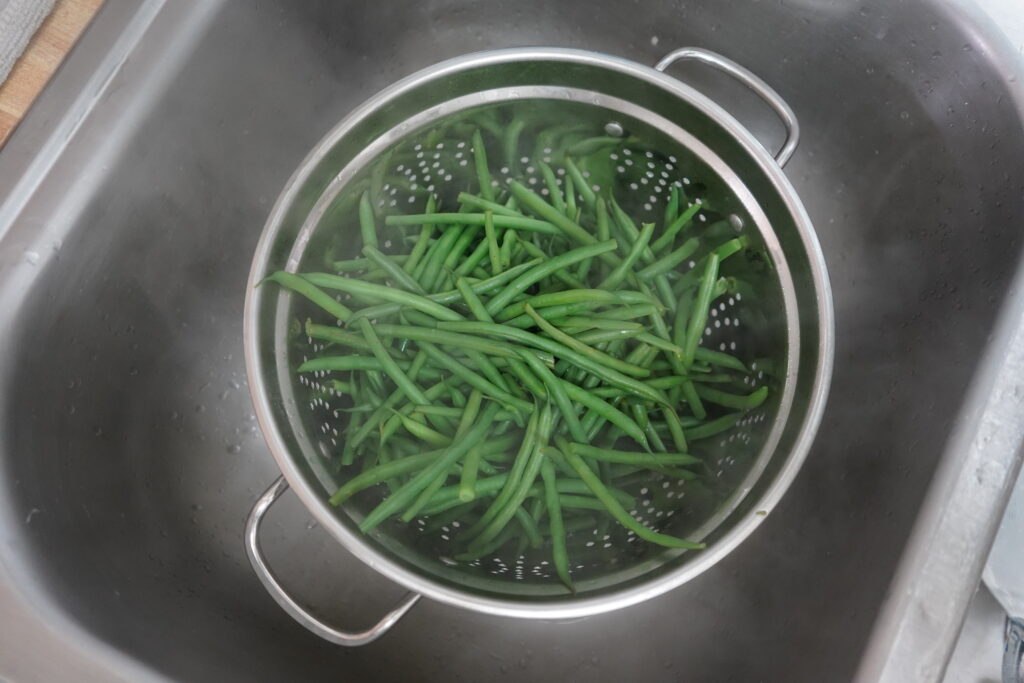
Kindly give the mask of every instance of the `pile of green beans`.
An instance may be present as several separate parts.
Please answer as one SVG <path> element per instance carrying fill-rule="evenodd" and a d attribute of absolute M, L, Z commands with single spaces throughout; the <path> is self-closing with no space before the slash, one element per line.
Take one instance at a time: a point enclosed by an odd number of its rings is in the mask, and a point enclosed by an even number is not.
<path fill-rule="evenodd" d="M 345 405 L 334 413 L 343 429 L 337 460 L 346 481 L 329 499 L 338 506 L 357 495 L 380 501 L 358 523 L 364 533 L 382 525 L 434 518 L 454 521 L 455 560 L 470 562 L 503 549 L 549 551 L 558 578 L 575 592 L 566 535 L 604 515 L 647 542 L 673 548 L 700 549 L 703 544 L 657 532 L 635 519 L 624 478 L 644 471 L 687 481 L 703 476 L 700 442 L 734 428 L 745 413 L 760 406 L 769 395 L 739 358 L 701 346 L 713 304 L 736 290 L 736 278 L 721 276 L 722 264 L 745 250 L 741 238 L 713 241 L 697 218 L 703 208 L 674 185 L 662 220 L 637 225 L 606 188 L 593 188 L 584 176 L 585 161 L 567 155 L 550 165 L 538 160 L 543 184 L 495 182 L 480 129 L 472 135 L 476 183 L 459 191 L 430 195 L 421 213 L 386 215 L 367 190 L 357 202 L 362 255 L 330 263 L 332 272 L 274 273 L 267 279 L 311 301 L 316 319 L 306 320 L 303 330 L 318 352 L 295 368 Z M 563 147 L 584 152 L 610 143 L 579 141 Z"/>

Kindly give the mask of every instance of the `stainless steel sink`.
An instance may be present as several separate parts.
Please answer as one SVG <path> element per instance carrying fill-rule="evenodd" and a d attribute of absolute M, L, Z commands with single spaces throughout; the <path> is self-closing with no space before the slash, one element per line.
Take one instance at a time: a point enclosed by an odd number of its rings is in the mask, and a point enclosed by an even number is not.
<path fill-rule="evenodd" d="M 1021 299 L 1016 288 L 1024 213 L 1024 59 L 974 5 L 921 0 L 654 3 L 518 2 L 336 3 L 110 0 L 0 158 L 0 633 L 0 679 L 405 680 L 589 680 L 788 681 L 936 680 L 946 663 L 1016 466 L 1024 426 L 1006 415 L 1022 414 Z M 789 101 L 803 125 L 802 144 L 787 171 L 804 200 L 825 250 L 835 293 L 838 349 L 830 404 L 812 453 L 788 496 L 757 533 L 713 570 L 657 601 L 576 623 L 523 623 L 423 602 L 381 642 L 358 650 L 330 647 L 292 622 L 265 593 L 247 565 L 241 539 L 245 513 L 276 472 L 252 417 L 241 354 L 241 310 L 249 261 L 269 208 L 294 167 L 323 133 L 361 100 L 405 74 L 445 58 L 480 49 L 531 44 L 590 48 L 649 63 L 681 45 L 704 45 L 754 69 Z M 331 619 L 354 628 L 371 624 L 402 592 L 335 546 L 292 498 L 275 507 L 263 541 L 272 563 L 301 597 Z M 771 113 L 726 80 L 689 66 L 676 72 L 718 99 L 771 145 L 781 138 Z M 954 544 L 940 541 L 956 521 Z"/>

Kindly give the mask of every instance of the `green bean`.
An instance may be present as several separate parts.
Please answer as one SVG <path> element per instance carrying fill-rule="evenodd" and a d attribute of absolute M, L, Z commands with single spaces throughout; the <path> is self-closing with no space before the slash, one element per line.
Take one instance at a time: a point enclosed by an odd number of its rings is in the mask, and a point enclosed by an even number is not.
<path fill-rule="evenodd" d="M 571 288 L 584 288 L 586 285 L 580 280 L 571 274 L 565 269 L 560 269 L 551 274 L 555 277 L 560 280 L 567 286 Z M 534 244 L 528 241 L 522 241 L 521 245 L 526 252 L 532 257 L 547 260 L 548 254 Z"/>
<path fill-rule="evenodd" d="M 576 288 L 532 296 L 520 302 L 507 306 L 495 314 L 495 319 L 499 321 L 505 321 L 524 313 L 526 304 L 531 305 L 534 309 L 585 302 L 597 305 L 617 304 L 624 305 L 651 303 L 650 298 L 640 292 L 630 290 L 612 291 L 598 289 Z"/>
<path fill-rule="evenodd" d="M 391 302 L 418 310 L 441 320 L 455 321 L 465 319 L 461 315 L 427 297 L 371 283 L 367 283 L 337 275 L 322 273 L 312 273 L 301 276 L 316 285 Z"/>
<path fill-rule="evenodd" d="M 653 233 L 654 223 L 645 223 L 625 258 L 598 286 L 599 289 L 614 289 L 633 273 L 633 267 L 646 247 Z"/>
<path fill-rule="evenodd" d="M 548 190 L 549 194 L 554 207 L 559 213 L 564 215 L 566 208 L 565 201 L 555 175 L 548 164 L 543 161 L 538 161 L 537 163 Z"/>
<path fill-rule="evenodd" d="M 594 460 L 623 464 L 647 466 L 678 465 L 691 465 L 703 463 L 701 459 L 683 452 L 675 453 L 645 453 L 601 448 L 578 442 L 567 443 L 568 449 L 579 455 Z M 563 452 L 567 449 L 563 448 Z"/>
<path fill-rule="evenodd" d="M 559 494 L 558 499 L 560 507 L 564 508 L 594 510 L 596 511 L 607 512 L 606 506 L 598 499 L 590 496 L 571 494 Z"/>
<path fill-rule="evenodd" d="M 579 341 L 596 346 L 604 342 L 629 339 L 635 337 L 643 332 L 643 328 L 636 328 L 632 329 L 594 329 L 590 331 L 576 334 L 576 337 Z M 578 327 L 574 329 L 587 329 Z M 567 325 L 562 328 L 566 329 Z"/>
<path fill-rule="evenodd" d="M 430 463 L 442 454 L 445 450 L 432 451 L 395 460 L 379 465 L 356 476 L 349 480 L 332 495 L 329 501 L 332 505 L 337 506 L 360 491 L 378 484 L 387 479 L 414 471 Z"/>
<path fill-rule="evenodd" d="M 460 498 L 461 484 L 456 484 L 443 487 L 434 494 L 429 504 L 422 510 L 423 516 L 433 516 L 454 505 L 460 505 L 464 503 Z M 491 496 L 500 490 L 505 483 L 509 475 L 507 472 L 476 480 L 474 487 L 476 498 L 473 500 L 478 500 L 486 496 Z"/>
<path fill-rule="evenodd" d="M 368 246 L 377 247 L 378 243 L 375 224 L 374 214 L 370 198 L 368 192 L 364 192 L 360 198 L 358 211 L 362 241 L 364 247 Z"/>
<path fill-rule="evenodd" d="M 466 226 L 462 224 L 452 224 L 442 230 L 441 236 L 432 244 L 417 271 L 412 274 L 425 288 L 429 290 L 442 271 L 443 262 L 464 231 Z"/>
<path fill-rule="evenodd" d="M 566 534 L 556 484 L 556 477 L 554 469 L 549 460 L 545 459 L 541 465 L 541 476 L 544 484 L 545 494 L 544 498 L 549 520 L 549 532 L 552 543 L 552 558 L 557 575 L 570 591 L 575 592 L 575 588 L 570 575 L 568 556 L 566 546 Z"/>
<path fill-rule="evenodd" d="M 537 314 L 559 326 L 562 326 L 562 322 L 565 318 L 588 312 L 604 305 L 599 302 L 591 301 L 581 301 L 576 303 L 553 306 L 549 306 L 536 311 Z M 504 325 L 515 328 L 527 329 L 536 326 L 534 321 L 529 315 L 523 314 L 502 322 Z"/>
<path fill-rule="evenodd" d="M 414 500 L 412 504 L 399 516 L 400 521 L 408 523 L 420 513 L 420 512 L 430 501 L 434 494 L 444 486 L 449 475 L 448 471 L 443 471 L 435 475 L 435 476 L 419 494 Z"/>
<path fill-rule="evenodd" d="M 525 304 L 525 312 L 534 320 L 538 327 L 554 340 L 605 366 L 634 377 L 648 377 L 651 373 L 646 369 L 610 356 L 591 347 L 566 334 L 537 314 L 529 304 Z"/>
<path fill-rule="evenodd" d="M 469 284 L 465 279 L 460 277 L 456 281 L 456 287 L 460 292 L 467 306 L 474 317 L 483 322 L 493 322 L 493 318 L 488 314 L 482 302 L 479 298 L 472 290 Z"/>
<path fill-rule="evenodd" d="M 663 273 L 655 276 L 654 279 L 655 287 L 668 310 L 674 311 L 678 305 L 678 300 L 673 291 L 667 275 Z"/>
<path fill-rule="evenodd" d="M 393 415 L 379 427 L 379 441 L 381 445 L 387 442 L 403 424 L 399 417 Z M 438 383 L 425 390 L 424 394 L 431 400 L 437 398 L 447 390 L 451 379 L 449 378 Z M 403 415 L 410 415 L 418 405 L 409 402 L 400 405 L 398 411 Z M 392 406 L 381 408 L 384 415 L 392 412 Z M 356 432 L 360 438 L 365 439 L 363 434 Z M 400 398 L 392 405 L 397 405 Z M 380 420 L 383 421 L 383 415 Z"/>
<path fill-rule="evenodd" d="M 696 390 L 694 383 L 690 380 L 686 380 L 681 384 L 682 396 L 689 406 L 695 417 L 702 420 L 706 418 L 707 414 L 700 397 Z"/>
<path fill-rule="evenodd" d="M 741 371 L 745 373 L 749 372 L 746 366 L 736 358 L 725 353 L 708 349 L 702 347 L 698 347 L 694 356 L 695 360 L 702 361 L 718 366 Z"/>
<path fill-rule="evenodd" d="M 667 352 L 681 357 L 684 351 L 683 348 L 669 341 L 646 332 L 637 335 L 637 340 Z"/>
<path fill-rule="evenodd" d="M 738 410 L 750 410 L 758 407 L 764 402 L 768 395 L 768 386 L 762 386 L 746 396 L 730 394 L 704 385 L 696 385 L 696 392 L 702 399 L 717 405 Z"/>
<path fill-rule="evenodd" d="M 525 535 L 529 540 L 531 547 L 538 548 L 543 544 L 543 540 L 541 536 L 536 521 L 523 507 L 515 508 L 514 515 L 523 530 Z M 521 555 L 522 551 L 515 554 L 516 556 Z"/>
<path fill-rule="evenodd" d="M 488 354 L 510 358 L 517 357 L 517 347 L 510 344 L 484 339 L 478 336 L 457 333 L 419 326 L 378 323 L 374 326 L 380 334 L 391 337 L 411 339 L 418 342 L 425 341 L 443 345 L 475 350 Z"/>
<path fill-rule="evenodd" d="M 677 219 L 680 202 L 680 198 L 679 187 L 674 184 L 671 186 L 670 197 L 665 209 L 663 224 L 667 227 L 671 225 Z"/>
<path fill-rule="evenodd" d="M 436 290 L 440 287 L 445 277 L 454 274 L 454 270 L 457 263 L 481 229 L 479 226 L 467 226 L 466 228 L 456 241 L 451 250 L 442 263 L 441 274 L 435 280 L 434 285 L 431 289 Z"/>
<path fill-rule="evenodd" d="M 597 240 L 602 242 L 611 239 L 611 233 L 607 205 L 604 199 L 599 197 L 596 203 L 596 216 L 595 220 Z"/>
<path fill-rule="evenodd" d="M 583 405 L 595 414 L 617 426 L 626 434 L 646 449 L 651 450 L 645 433 L 633 419 L 592 393 L 564 380 L 560 380 L 566 392 L 571 399 Z"/>
<path fill-rule="evenodd" d="M 353 259 L 332 261 L 330 268 L 338 273 L 363 271 L 370 269 L 376 264 L 368 258 L 357 258 Z M 403 264 L 407 263 L 410 257 L 405 255 L 391 255 L 390 258 L 396 263 Z"/>
<path fill-rule="evenodd" d="M 440 433 L 426 425 L 411 418 L 392 408 L 388 409 L 398 418 L 405 429 L 414 436 L 432 445 L 442 447 L 452 444 L 452 439 Z"/>
<path fill-rule="evenodd" d="M 487 294 L 503 286 L 541 262 L 535 259 L 516 266 L 496 276 L 470 284 L 473 291 L 479 295 Z M 385 304 L 365 308 L 353 313 L 348 321 L 349 325 L 360 318 L 365 317 L 370 319 L 384 317 L 398 313 L 403 307 L 399 304 Z M 440 304 L 454 303 L 462 300 L 461 292 L 455 290 L 427 295 L 427 299 Z"/>
<path fill-rule="evenodd" d="M 478 521 L 463 532 L 466 538 L 474 538 L 486 528 L 512 497 L 519 484 L 527 465 L 536 448 L 539 424 L 542 410 L 534 410 L 527 424 L 520 447 L 515 455 L 512 466 L 508 473 L 498 494 Z"/>
<path fill-rule="evenodd" d="M 700 287 L 688 325 L 685 337 L 683 363 L 687 368 L 693 363 L 698 345 L 705 329 L 711 297 L 717 276 L 719 261 L 719 257 L 715 252 L 708 256 Z"/>
<path fill-rule="evenodd" d="M 621 231 L 626 236 L 625 244 L 633 244 L 640 237 L 641 231 L 638 230 L 632 220 L 616 201 L 613 197 L 610 201 L 611 207 L 611 214 Z M 654 259 L 654 254 L 646 242 L 641 251 L 640 258 L 646 263 L 651 263 Z"/>
<path fill-rule="evenodd" d="M 456 554 L 452 557 L 456 560 L 465 562 L 475 560 L 492 554 L 496 552 L 510 540 L 515 534 L 515 527 L 511 526 L 506 528 L 499 534 L 489 542 L 480 546 L 475 549 L 471 547 L 464 552 Z"/>
<path fill-rule="evenodd" d="M 488 250 L 486 240 L 482 240 L 477 246 L 463 262 L 453 270 L 454 277 L 465 277 L 479 270 L 483 271 L 480 280 L 487 279 L 490 275 L 478 267 L 487 255 Z"/>
<path fill-rule="evenodd" d="M 520 118 L 516 118 L 504 129 L 503 143 L 506 162 L 511 173 L 515 173 L 519 162 L 518 149 L 519 138 L 522 131 L 525 126 L 525 121 Z"/>
<path fill-rule="evenodd" d="M 488 542 L 502 530 L 526 498 L 529 490 L 539 474 L 540 467 L 544 459 L 544 451 L 552 426 L 553 413 L 550 403 L 541 410 L 536 429 L 536 439 L 537 443 L 529 457 L 523 470 L 522 476 L 512 494 L 500 509 L 496 512 L 491 520 L 470 543 L 470 549 Z"/>
<path fill-rule="evenodd" d="M 668 406 L 661 406 L 660 408 L 675 448 L 680 452 L 684 452 L 688 451 L 688 444 L 685 437 L 685 433 L 678 416 L 674 409 Z"/>
<path fill-rule="evenodd" d="M 648 439 L 652 446 L 652 450 L 656 452 L 665 452 L 667 449 L 656 430 L 651 423 L 647 409 L 643 404 L 637 403 L 631 403 L 629 407 L 635 422 L 643 429 Z"/>
<path fill-rule="evenodd" d="M 485 226 L 487 211 L 483 213 L 446 213 L 424 214 L 390 215 L 384 220 L 387 226 L 395 227 L 425 223 L 439 223 L 452 225 L 475 226 Z M 513 229 L 552 235 L 562 235 L 561 231 L 555 226 L 549 222 L 521 216 L 498 215 L 492 212 L 493 227 L 505 229 Z"/>
<path fill-rule="evenodd" d="M 365 533 L 374 528 L 386 519 L 409 505 L 422 489 L 431 483 L 438 474 L 446 471 L 472 448 L 483 440 L 498 408 L 498 404 L 492 404 L 484 409 L 478 422 L 463 439 L 449 447 L 433 462 L 407 482 L 397 491 L 383 501 L 368 514 L 359 525 L 360 530 Z"/>
<path fill-rule="evenodd" d="M 423 224 L 419 235 L 413 248 L 403 266 L 403 270 L 412 276 L 415 269 L 426 252 L 429 245 L 429 241 L 436 227 L 432 224 Z M 434 213 L 436 209 L 436 201 L 434 195 L 432 194 L 428 197 L 424 212 L 428 214 Z"/>
<path fill-rule="evenodd" d="M 599 255 L 614 250 L 617 245 L 614 239 L 610 241 L 576 248 L 563 253 L 535 266 L 521 275 L 511 282 L 488 302 L 487 309 L 493 316 L 512 302 L 513 298 L 524 291 L 531 285 L 561 269 L 583 259 Z"/>
<path fill-rule="evenodd" d="M 502 243 L 499 248 L 499 254 L 502 267 L 510 267 L 513 259 L 513 251 L 518 242 L 518 236 L 516 231 L 510 229 L 505 232 Z"/>
<path fill-rule="evenodd" d="M 495 215 L 499 215 L 513 217 L 524 217 L 520 212 L 496 202 L 487 200 L 472 194 L 464 192 L 460 192 L 457 197 L 457 202 L 461 204 L 472 206 L 478 209 L 491 212 Z"/>
<path fill-rule="evenodd" d="M 354 461 L 356 447 L 346 442 L 343 447 L 341 459 L 341 465 L 346 466 L 351 465 Z M 349 422 L 348 429 L 357 430 L 365 420 L 364 414 L 356 414 L 351 416 Z"/>
<path fill-rule="evenodd" d="M 305 332 L 308 337 L 331 342 L 352 348 L 363 350 L 370 350 L 370 346 L 368 342 L 357 334 L 340 329 L 336 326 L 315 324 L 308 318 L 305 325 Z"/>
<path fill-rule="evenodd" d="M 621 524 L 641 538 L 650 542 L 667 547 L 691 549 L 703 549 L 704 544 L 682 539 L 657 532 L 643 525 L 630 515 L 608 491 L 606 487 L 579 456 L 570 451 L 562 454 L 592 491 L 594 495 L 605 507 L 610 514 Z"/>
<path fill-rule="evenodd" d="M 700 204 L 694 204 L 689 207 L 670 224 L 668 224 L 665 230 L 662 234 L 651 246 L 652 251 L 658 253 L 672 244 L 678 232 L 693 220 L 693 218 L 702 207 Z"/>
<path fill-rule="evenodd" d="M 625 138 L 609 136 L 598 136 L 587 138 L 574 143 L 566 149 L 566 153 L 573 156 L 584 157 L 594 153 L 606 147 L 613 146 L 618 146 L 624 144 Z"/>
<path fill-rule="evenodd" d="M 478 128 L 473 134 L 472 139 L 472 145 L 476 170 L 480 192 L 486 200 L 494 201 L 494 190 L 492 186 L 492 179 L 488 168 L 486 152 L 480 132 Z"/>
<path fill-rule="evenodd" d="M 693 254 L 697 249 L 700 243 L 697 238 L 691 238 L 686 241 L 677 249 L 664 256 L 637 272 L 637 276 L 640 280 L 647 281 L 654 279 L 655 277 L 673 269 Z"/>
<path fill-rule="evenodd" d="M 359 321 L 361 331 L 370 346 L 371 351 L 380 362 L 383 370 L 411 401 L 418 404 L 426 404 L 430 402 L 421 390 L 399 367 L 380 340 L 372 324 L 366 318 Z"/>
<path fill-rule="evenodd" d="M 596 238 L 575 222 L 549 204 L 541 197 L 516 181 L 511 181 L 509 186 L 513 196 L 526 208 L 557 227 L 570 238 L 585 245 L 591 245 L 597 243 Z"/>
<path fill-rule="evenodd" d="M 566 176 L 564 180 L 566 206 L 565 211 L 566 217 L 575 224 L 577 223 L 576 218 L 577 214 L 576 193 L 574 179 L 570 176 Z"/>
<path fill-rule="evenodd" d="M 683 275 L 679 279 L 673 286 L 674 291 L 684 292 L 698 282 L 706 267 L 708 258 L 712 255 L 717 255 L 720 263 L 729 257 L 739 252 L 746 246 L 748 239 L 744 236 L 730 240 L 713 249 L 709 255 L 697 261 L 694 267 Z"/>
<path fill-rule="evenodd" d="M 347 429 L 346 445 L 355 448 L 361 445 L 385 419 L 390 414 L 390 408 L 397 404 L 405 394 L 399 388 L 392 392 L 378 409 L 357 429 Z M 430 401 L 438 398 L 449 386 L 449 380 L 443 380 L 424 390 L 424 394 Z M 427 358 L 426 354 L 421 352 L 413 362 L 407 373 L 411 380 L 417 379 Z M 397 430 L 399 422 L 396 421 L 391 431 Z"/>
<path fill-rule="evenodd" d="M 436 362 L 474 388 L 502 403 L 507 405 L 516 410 L 523 412 L 532 411 L 533 406 L 503 390 L 484 378 L 474 373 L 449 355 L 445 353 L 432 344 L 424 341 L 420 343 L 421 348 Z"/>
<path fill-rule="evenodd" d="M 565 165 L 566 169 L 573 180 L 575 186 L 579 191 L 585 203 L 589 207 L 595 207 L 597 196 L 570 157 L 565 159 Z"/>
<path fill-rule="evenodd" d="M 567 317 L 557 318 L 557 325 L 562 328 L 573 327 L 587 329 L 595 329 L 621 332 L 634 331 L 642 333 L 644 329 L 642 324 L 634 322 L 622 320 L 608 319 L 591 316 L 569 316 Z"/>
<path fill-rule="evenodd" d="M 481 461 L 482 449 L 478 446 L 470 450 L 467 455 L 462 470 L 459 486 L 459 500 L 466 502 L 470 502 L 476 498 L 476 487 L 477 475 Z"/>
<path fill-rule="evenodd" d="M 688 429 L 688 437 L 691 442 L 697 440 L 708 438 L 731 428 L 743 417 L 744 413 L 739 412 L 735 413 L 731 413 Z"/>
<path fill-rule="evenodd" d="M 425 294 L 426 292 L 421 285 L 388 256 L 372 246 L 368 246 L 363 248 L 363 253 L 372 261 L 389 275 L 400 285 L 411 292 L 419 294 Z"/>
<path fill-rule="evenodd" d="M 495 230 L 492 213 L 489 211 L 485 213 L 484 228 L 491 268 L 492 275 L 497 275 L 501 273 L 503 268 L 500 257 L 500 249 Z"/>
<path fill-rule="evenodd" d="M 636 305 L 626 306 L 609 309 L 601 313 L 602 317 L 613 320 L 627 320 L 642 317 L 646 317 L 659 314 L 661 310 L 656 304 L 640 304 Z"/>
<path fill-rule="evenodd" d="M 458 406 L 428 405 L 418 405 L 414 407 L 413 413 L 417 413 L 452 418 L 459 418 L 463 415 L 465 406 L 465 400 L 464 395 L 459 392 L 459 396 L 463 398 L 463 402 Z M 499 422 L 513 420 L 516 413 L 506 410 L 501 410 L 495 415 L 495 420 Z"/>
<path fill-rule="evenodd" d="M 618 386 L 642 398 L 663 404 L 667 402 L 667 398 L 660 391 L 652 389 L 632 377 L 628 377 L 617 370 L 604 366 L 588 357 L 571 349 L 560 343 L 526 331 L 504 325 L 474 322 L 441 322 L 438 329 L 503 337 L 550 352 L 568 361 L 573 364 L 599 376 L 608 383 Z"/>
<path fill-rule="evenodd" d="M 539 380 L 535 374 L 530 371 L 524 361 L 515 358 L 509 360 L 509 369 L 529 392 L 536 397 L 541 398 L 547 398 L 547 393 L 543 383 Z"/>
<path fill-rule="evenodd" d="M 521 358 L 541 381 L 547 389 L 547 394 L 558 408 L 573 438 L 579 440 L 585 440 L 586 436 L 579 421 L 578 415 L 560 381 L 550 370 L 533 355 L 524 350 L 521 354 Z"/>
<path fill-rule="evenodd" d="M 339 320 L 346 321 L 352 316 L 352 310 L 338 302 L 329 295 L 303 277 L 283 271 L 277 271 L 263 280 L 260 284 L 269 281 L 275 282 L 284 287 L 303 296 Z"/>
<path fill-rule="evenodd" d="M 363 371 L 373 370 L 378 371 L 383 371 L 383 365 L 378 358 L 354 355 L 342 356 L 318 357 L 310 359 L 299 365 L 296 372 L 341 371 L 350 371 L 354 370 Z"/>

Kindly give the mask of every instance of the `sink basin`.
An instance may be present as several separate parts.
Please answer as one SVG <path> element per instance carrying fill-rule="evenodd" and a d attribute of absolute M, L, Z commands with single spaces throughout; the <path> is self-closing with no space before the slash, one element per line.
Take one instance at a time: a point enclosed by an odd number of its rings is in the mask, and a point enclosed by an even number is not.
<path fill-rule="evenodd" d="M 918 636 L 934 642 L 913 680 L 934 680 L 946 662 L 1016 466 L 1023 426 L 1003 423 L 983 461 L 968 448 L 992 396 L 1023 306 L 1014 297 L 1024 213 L 1023 62 L 986 17 L 968 5 L 919 0 L 903 2 L 673 3 L 549 3 L 421 2 L 398 11 L 386 3 L 110 0 L 0 158 L 0 274 L 0 620 L 0 679 L 405 680 L 564 680 L 825 681 L 890 679 L 913 612 Z M 309 148 L 352 107 L 401 76 L 446 58 L 480 49 L 539 44 L 593 49 L 652 64 L 676 46 L 703 45 L 752 68 L 789 101 L 802 125 L 802 144 L 786 169 L 817 228 L 831 276 L 836 303 L 837 355 L 829 407 L 805 466 L 783 502 L 756 533 L 714 569 L 656 601 L 572 623 L 537 623 L 485 616 L 424 600 L 378 644 L 350 650 L 328 645 L 292 622 L 263 590 L 246 562 L 241 533 L 249 506 L 278 473 L 253 419 L 241 351 L 241 311 L 250 258 L 274 198 Z M 335 545 L 290 495 L 273 509 L 262 538 L 271 563 L 298 596 L 332 621 L 353 629 L 370 626 L 403 592 Z M 931 482 L 956 489 L 966 461 L 984 492 L 972 496 L 973 541 L 957 547 L 952 619 L 922 620 L 907 586 L 928 586 L 928 539 L 944 523 Z M 672 72 L 713 96 L 774 149 L 783 136 L 771 112 L 729 80 L 688 65 Z M 1008 391 L 997 405 L 1019 407 L 1021 397 Z"/>

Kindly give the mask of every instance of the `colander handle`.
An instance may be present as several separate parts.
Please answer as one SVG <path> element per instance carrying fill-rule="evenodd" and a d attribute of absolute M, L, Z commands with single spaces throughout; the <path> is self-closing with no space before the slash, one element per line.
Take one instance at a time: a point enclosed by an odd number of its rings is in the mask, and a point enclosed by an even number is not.
<path fill-rule="evenodd" d="M 694 60 L 710 66 L 731 76 L 743 84 L 763 99 L 778 115 L 782 121 L 786 132 L 786 138 L 781 148 L 775 155 L 776 162 L 782 167 L 789 161 L 797 146 L 799 139 L 799 124 L 792 109 L 779 94 L 759 77 L 741 65 L 719 54 L 702 48 L 684 47 L 671 52 L 659 61 L 654 68 L 662 73 L 674 63 L 685 60 Z"/>
<path fill-rule="evenodd" d="M 352 647 L 369 644 L 387 632 L 414 606 L 421 596 L 415 593 L 407 594 L 398 606 L 383 617 L 377 624 L 362 632 L 343 631 L 324 623 L 301 606 L 284 588 L 268 565 L 262 551 L 258 534 L 260 525 L 269 508 L 288 488 L 287 482 L 282 475 L 259 498 L 248 515 L 245 531 L 245 546 L 251 566 L 264 587 L 284 610 L 301 625 L 318 636 L 334 644 Z"/>

